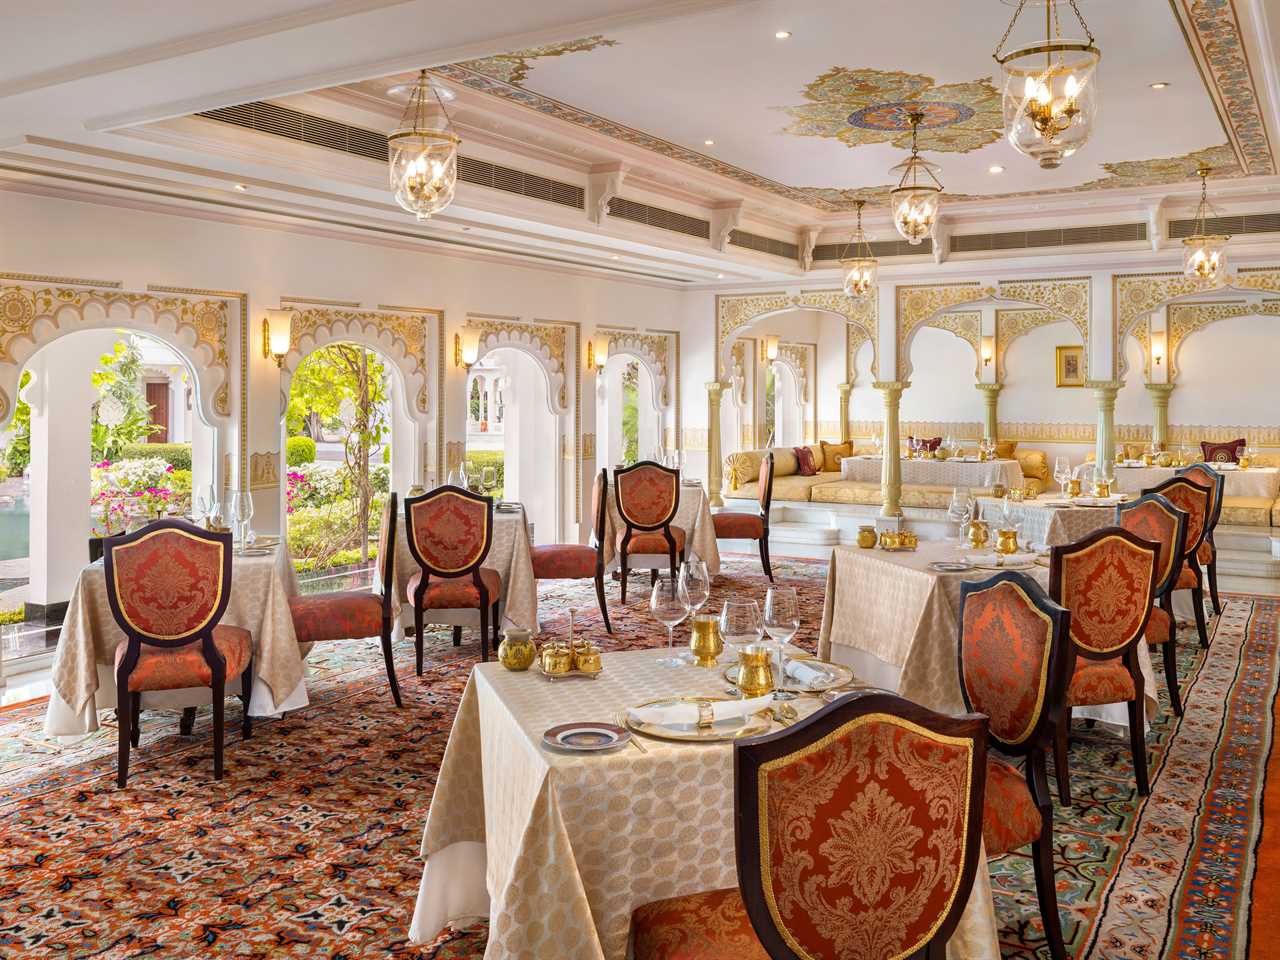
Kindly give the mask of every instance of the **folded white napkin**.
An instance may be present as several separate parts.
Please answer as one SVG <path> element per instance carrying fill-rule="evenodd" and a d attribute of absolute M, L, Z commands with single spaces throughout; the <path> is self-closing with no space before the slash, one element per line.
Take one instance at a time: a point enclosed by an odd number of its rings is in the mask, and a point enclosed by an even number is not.
<path fill-rule="evenodd" d="M 699 713 L 697 703 L 687 702 L 660 706 L 632 707 L 628 712 L 634 722 L 665 726 L 697 726 Z M 773 706 L 772 694 L 746 700 L 714 701 L 710 704 L 715 721 L 745 717 Z"/>
<path fill-rule="evenodd" d="M 785 669 L 787 676 L 805 686 L 811 686 L 819 682 L 826 681 L 829 677 L 826 671 L 816 668 L 805 661 L 795 659 L 787 661 Z"/>

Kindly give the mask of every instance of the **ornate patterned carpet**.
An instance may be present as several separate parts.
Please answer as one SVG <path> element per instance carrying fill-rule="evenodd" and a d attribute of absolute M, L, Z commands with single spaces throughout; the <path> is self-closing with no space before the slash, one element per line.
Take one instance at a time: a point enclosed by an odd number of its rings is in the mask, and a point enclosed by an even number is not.
<path fill-rule="evenodd" d="M 128 790 L 113 786 L 115 730 L 109 726 L 70 749 L 47 742 L 40 733 L 42 702 L 0 712 L 0 957 L 410 957 L 477 960 L 483 954 L 485 926 L 448 932 L 427 949 L 408 946 L 404 937 L 421 871 L 418 845 L 453 713 L 476 653 L 472 643 L 455 650 L 442 632 L 430 649 L 424 678 L 413 677 L 411 642 L 399 642 L 396 655 L 407 709 L 392 706 L 375 643 L 340 643 L 312 656 L 311 706 L 278 721 L 261 722 L 247 744 L 231 724 L 225 781 L 212 782 L 208 718 L 202 713 L 192 739 L 180 737 L 172 715 L 144 713 L 142 750 L 135 752 Z M 1180 670 L 1191 707 L 1178 725 L 1164 714 L 1149 735 L 1155 793 L 1144 805 L 1135 803 L 1124 742 L 1081 726 L 1072 754 L 1076 806 L 1058 810 L 1058 879 L 1069 945 L 1074 957 L 1229 957 L 1244 954 L 1252 870 L 1276 690 L 1280 601 L 1232 596 L 1207 658 L 1186 642 Z M 539 607 L 546 627 L 561 631 L 565 609 L 576 606 L 588 632 L 612 650 L 662 643 L 638 588 L 612 639 L 603 633 L 589 585 L 544 584 Z M 1042 945 L 1028 861 L 1013 854 L 992 864 L 1005 957 L 1034 957 Z M 774 570 L 800 590 L 806 618 L 800 642 L 812 646 L 820 620 L 826 565 L 802 561 L 776 561 Z M 765 583 L 754 560 L 728 558 L 715 593 L 763 592 Z"/>

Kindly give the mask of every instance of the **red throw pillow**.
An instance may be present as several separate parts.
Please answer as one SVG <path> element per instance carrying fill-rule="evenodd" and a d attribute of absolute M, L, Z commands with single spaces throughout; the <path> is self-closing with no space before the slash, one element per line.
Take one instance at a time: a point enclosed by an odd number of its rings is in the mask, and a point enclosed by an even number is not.
<path fill-rule="evenodd" d="M 813 451 L 809 446 L 794 447 L 793 450 L 798 460 L 798 475 L 803 476 L 816 476 L 818 472 L 814 457 Z"/>
<path fill-rule="evenodd" d="M 1245 437 L 1225 443 L 1212 443 L 1202 440 L 1200 444 L 1205 462 L 1216 462 L 1220 463 L 1229 462 L 1233 463 L 1237 462 L 1247 443 Z"/>
<path fill-rule="evenodd" d="M 919 442 L 926 451 L 935 452 L 940 448 L 943 438 L 937 437 L 935 438 L 920 438 Z M 908 438 L 908 443 L 917 439 L 909 435 Z"/>

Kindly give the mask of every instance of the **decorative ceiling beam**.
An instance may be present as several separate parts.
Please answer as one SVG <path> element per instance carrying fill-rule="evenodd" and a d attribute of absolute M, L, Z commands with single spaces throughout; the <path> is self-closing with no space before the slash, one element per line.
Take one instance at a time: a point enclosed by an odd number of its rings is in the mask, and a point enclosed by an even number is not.
<path fill-rule="evenodd" d="M 596 225 L 601 224 L 608 211 L 610 202 L 620 194 L 628 169 L 625 164 L 618 162 L 593 166 L 588 176 L 586 195 L 586 209 L 589 220 Z"/>

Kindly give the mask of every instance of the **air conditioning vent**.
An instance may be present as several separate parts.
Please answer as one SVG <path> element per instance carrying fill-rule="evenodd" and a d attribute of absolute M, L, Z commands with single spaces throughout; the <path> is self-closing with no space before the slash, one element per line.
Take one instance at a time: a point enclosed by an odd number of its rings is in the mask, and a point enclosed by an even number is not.
<path fill-rule="evenodd" d="M 889 258 L 893 257 L 931 255 L 933 251 L 932 238 L 927 238 L 919 244 L 914 246 L 905 241 L 871 241 L 869 245 L 873 256 L 877 258 Z M 815 245 L 813 253 L 814 262 L 827 261 L 838 261 L 848 255 L 850 248 L 846 242 Z"/>
<path fill-rule="evenodd" d="M 1147 227 L 1145 222 L 1107 225 L 1058 228 L 1030 231 L 1016 231 L 969 235 L 955 235 L 950 238 L 949 249 L 951 253 L 1001 251 L 1021 249 L 1037 249 L 1090 244 L 1143 241 L 1147 239 Z"/>
<path fill-rule="evenodd" d="M 666 210 L 616 196 L 609 203 L 608 215 L 633 222 L 686 235 L 703 239 L 710 239 L 710 221 Z"/>
<path fill-rule="evenodd" d="M 733 245 L 784 258 L 794 261 L 798 259 L 799 249 L 797 244 L 738 230 L 734 230 L 730 232 L 729 243 Z"/>
<path fill-rule="evenodd" d="M 266 102 L 255 102 L 202 112 L 198 116 L 358 156 L 385 164 L 388 156 L 387 137 L 376 131 L 352 126 Z M 461 181 L 579 209 L 585 209 L 585 190 L 581 187 L 460 155 L 458 159 L 458 176 Z"/>
<path fill-rule="evenodd" d="M 1280 233 L 1280 212 L 1270 212 L 1206 218 L 1205 228 L 1208 233 L 1232 236 L 1255 234 Z M 1170 239 L 1181 239 L 1194 235 L 1197 231 L 1199 221 L 1192 219 L 1169 220 L 1168 227 L 1168 235 Z"/>

